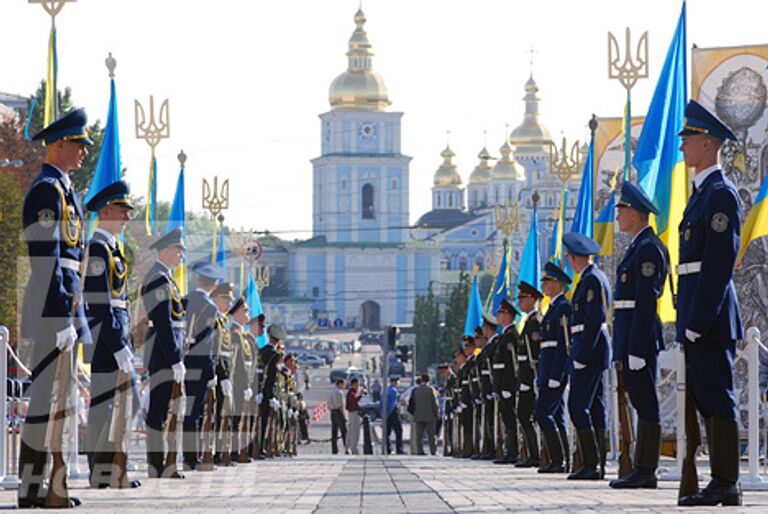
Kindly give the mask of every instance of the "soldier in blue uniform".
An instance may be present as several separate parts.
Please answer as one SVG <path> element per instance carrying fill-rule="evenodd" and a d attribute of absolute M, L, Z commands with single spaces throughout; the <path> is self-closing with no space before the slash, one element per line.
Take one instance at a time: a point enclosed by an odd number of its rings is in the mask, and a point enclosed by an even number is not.
<path fill-rule="evenodd" d="M 216 414 L 214 426 L 216 437 L 217 451 L 214 457 L 214 463 L 235 466 L 236 462 L 231 461 L 228 454 L 221 453 L 225 443 L 230 446 L 232 426 L 231 422 L 233 389 L 231 377 L 233 369 L 233 350 L 231 334 L 227 317 L 234 298 L 233 293 L 233 285 L 228 282 L 223 282 L 216 287 L 211 295 L 217 310 L 216 319 L 214 325 L 215 338 L 214 349 L 214 355 L 216 378 Z M 226 432 L 222 430 L 225 417 L 228 430 Z"/>
<path fill-rule="evenodd" d="M 542 295 L 534 286 L 522 280 L 518 285 L 518 303 L 523 315 L 523 328 L 518 342 L 517 355 L 518 368 L 517 373 L 519 383 L 518 402 L 518 416 L 527 449 L 527 459 L 514 465 L 517 467 L 540 467 L 539 443 L 533 417 L 536 395 L 534 386 L 536 365 L 539 359 L 540 329 L 539 312 L 537 308 L 538 302 Z"/>
<path fill-rule="evenodd" d="M 572 312 L 571 304 L 564 295 L 564 290 L 572 281 L 562 269 L 550 262 L 546 262 L 542 279 L 542 292 L 551 299 L 547 312 L 541 322 L 541 339 L 539 359 L 537 370 L 537 385 L 539 392 L 534 411 L 535 419 L 539 425 L 550 455 L 551 461 L 549 465 L 538 470 L 542 473 L 565 473 L 564 459 L 569 453 L 567 439 L 561 437 L 560 428 L 564 426 L 563 413 L 563 394 L 567 384 L 568 370 L 568 345 L 570 338 L 569 322 Z"/>
<path fill-rule="evenodd" d="M 481 334 L 485 342 L 478 359 L 480 367 L 480 380 L 483 398 L 484 422 L 484 440 L 485 444 L 483 460 L 493 460 L 496 454 L 495 427 L 498 414 L 498 403 L 493 381 L 493 355 L 496 349 L 499 336 L 497 332 L 497 320 L 489 314 L 484 313 L 482 319 Z"/>
<path fill-rule="evenodd" d="M 133 207 L 130 202 L 128 185 L 122 181 L 118 181 L 97 192 L 86 205 L 87 209 L 98 213 L 98 226 L 94 231 L 88 250 L 88 267 L 85 282 L 85 296 L 91 332 L 96 341 L 91 362 L 91 382 L 87 445 L 91 487 L 106 488 L 111 482 L 116 442 L 109 439 L 114 413 L 114 398 L 118 383 L 118 369 L 133 379 L 134 369 L 132 361 L 134 350 L 130 334 L 127 279 L 128 271 L 117 237 L 122 234 L 132 217 Z M 134 480 L 129 482 L 131 487 L 139 487 L 140 481 Z"/>
<path fill-rule="evenodd" d="M 493 462 L 496 464 L 515 464 L 519 458 L 519 448 L 516 407 L 516 398 L 517 384 L 516 367 L 517 361 L 516 354 L 519 338 L 515 324 L 515 318 L 518 313 L 509 298 L 503 298 L 500 303 L 496 318 L 499 324 L 503 327 L 501 335 L 496 345 L 492 356 L 494 371 L 493 377 L 497 395 L 499 395 L 499 409 L 504 427 L 505 452 L 503 457 Z"/>
<path fill-rule="evenodd" d="M 685 209 L 680 227 L 680 258 L 678 267 L 677 338 L 684 345 L 685 353 L 687 386 L 692 394 L 698 411 L 705 419 L 710 447 L 711 482 L 696 495 L 680 498 L 680 505 L 742 505 L 741 490 L 739 484 L 739 438 L 736 403 L 734 397 L 733 368 L 735 341 L 743 337 L 738 301 L 732 277 L 734 266 L 740 243 L 741 217 L 741 202 L 734 186 L 724 175 L 718 161 L 719 150 L 726 139 L 737 140 L 733 132 L 711 113 L 695 101 L 691 101 L 684 110 L 687 118 L 680 134 L 683 140 L 681 148 L 687 167 L 695 169 L 694 192 Z"/>
<path fill-rule="evenodd" d="M 78 341 L 89 344 L 91 339 L 81 299 L 81 262 L 84 256 L 83 216 L 79 200 L 72 188 L 69 173 L 81 167 L 83 161 L 88 154 L 87 146 L 93 144 L 86 131 L 87 117 L 83 109 L 72 112 L 54 122 L 34 136 L 32 140 L 45 142 L 47 154 L 40 173 L 32 182 L 24 201 L 23 214 L 24 237 L 30 259 L 31 273 L 24 297 L 22 320 L 22 336 L 33 341 L 31 385 L 29 391 L 30 401 L 23 428 L 19 462 L 19 474 L 21 482 L 18 492 L 18 507 L 45 507 L 47 491 L 43 484 L 48 451 L 46 439 L 57 358 L 60 353 L 71 352 Z M 79 499 L 69 496 L 70 506 L 80 505 Z"/>
<path fill-rule="evenodd" d="M 584 480 L 594 480 L 602 478 L 597 468 L 600 463 L 598 452 L 598 439 L 605 440 L 606 423 L 604 405 L 602 377 L 610 362 L 610 349 L 606 322 L 610 297 L 610 286 L 604 274 L 592 261 L 592 256 L 599 253 L 600 245 L 590 238 L 582 234 L 572 232 L 563 236 L 563 244 L 567 251 L 569 263 L 574 271 L 581 274 L 572 298 L 570 363 L 571 367 L 570 388 L 568 400 L 568 409 L 577 433 L 578 445 L 583 466 L 569 475 L 567 479 Z"/>
<path fill-rule="evenodd" d="M 199 446 L 204 406 L 207 394 L 216 384 L 215 366 L 213 351 L 215 334 L 214 328 L 217 312 L 216 307 L 210 297 L 211 292 L 217 287 L 217 281 L 225 279 L 225 272 L 221 267 L 211 263 L 198 263 L 192 270 L 197 274 L 195 290 L 187 295 L 187 318 L 189 322 L 187 329 L 187 347 L 184 363 L 186 370 L 185 378 L 186 410 L 183 425 L 184 432 L 183 443 L 183 463 L 186 470 L 195 470 L 199 462 L 200 450 Z"/>
<path fill-rule="evenodd" d="M 185 309 L 180 292 L 172 274 L 174 268 L 180 264 L 184 255 L 183 232 L 180 227 L 160 237 L 150 245 L 150 249 L 156 250 L 158 255 L 157 260 L 145 275 L 141 289 L 142 299 L 148 318 L 148 329 L 146 335 L 144 351 L 150 378 L 150 399 L 146 422 L 147 428 L 147 457 L 149 478 L 159 478 L 164 475 L 170 478 L 185 478 L 176 468 L 176 462 L 166 462 L 163 446 L 163 433 L 168 415 L 173 386 L 173 383 L 183 384 L 186 371 L 184 363 L 185 328 Z M 168 472 L 164 474 L 166 467 Z"/>
<path fill-rule="evenodd" d="M 286 332 L 280 325 L 272 324 L 267 330 L 268 340 L 268 344 L 264 345 L 259 351 L 263 369 L 262 381 L 260 387 L 260 392 L 256 402 L 259 403 L 260 430 L 257 459 L 262 460 L 266 459 L 265 444 L 265 438 L 267 430 L 267 426 L 273 407 L 275 401 L 274 394 L 274 388 L 280 356 L 276 347 L 286 336 Z"/>
<path fill-rule="evenodd" d="M 657 209 L 641 189 L 629 182 L 624 182 L 621 197 L 617 205 L 617 220 L 621 231 L 630 235 L 632 240 L 618 267 L 614 294 L 613 335 L 613 350 L 618 372 L 622 374 L 629 399 L 637 413 L 638 421 L 635 452 L 634 467 L 630 473 L 609 483 L 612 488 L 657 488 L 656 470 L 659 462 L 661 428 L 658 396 L 656 386 L 658 367 L 657 355 L 664 347 L 663 328 L 657 313 L 658 300 L 662 294 L 667 277 L 669 257 L 666 248 L 649 225 L 649 214 L 659 214 Z"/>

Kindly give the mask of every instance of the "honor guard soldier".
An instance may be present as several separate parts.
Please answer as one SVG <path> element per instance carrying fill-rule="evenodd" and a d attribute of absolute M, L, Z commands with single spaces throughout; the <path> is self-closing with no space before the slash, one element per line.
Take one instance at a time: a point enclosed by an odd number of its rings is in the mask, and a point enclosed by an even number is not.
<path fill-rule="evenodd" d="M 536 373 L 536 366 L 539 358 L 540 332 L 540 322 L 537 304 L 543 295 L 531 284 L 521 280 L 518 285 L 518 304 L 523 315 L 523 330 L 518 341 L 517 354 L 518 367 L 517 374 L 519 386 L 517 414 L 525 441 L 528 457 L 524 461 L 516 463 L 516 467 L 526 468 L 540 466 L 539 442 L 533 416 L 536 397 L 534 385 Z"/>
<path fill-rule="evenodd" d="M 736 140 L 735 134 L 715 116 L 694 100 L 685 109 L 686 120 L 681 134 L 683 142 L 681 148 L 687 167 L 695 169 L 694 192 L 687 204 L 680 227 L 680 262 L 678 266 L 677 339 L 684 345 L 687 385 L 699 412 L 705 419 L 710 447 L 711 482 L 696 495 L 680 498 L 679 505 L 741 505 L 742 499 L 739 483 L 739 436 L 734 388 L 733 366 L 736 341 L 743 337 L 738 301 L 732 277 L 734 265 L 740 244 L 741 202 L 736 188 L 724 175 L 718 161 L 718 153 L 725 140 Z"/>
<path fill-rule="evenodd" d="M 649 215 L 660 213 L 641 189 L 629 182 L 622 185 L 621 198 L 617 205 L 617 219 L 620 231 L 630 235 L 632 240 L 617 269 L 613 308 L 613 340 L 614 360 L 619 363 L 630 401 L 637 412 L 638 421 L 635 452 L 634 467 L 630 473 L 609 483 L 612 488 L 657 488 L 656 471 L 659 459 L 661 433 L 659 403 L 656 385 L 658 366 L 657 355 L 664 347 L 663 328 L 657 312 L 658 300 L 662 294 L 668 273 L 668 256 L 667 249 L 649 224 Z"/>
<path fill-rule="evenodd" d="M 452 457 L 457 458 L 463 458 L 463 417 L 461 413 L 463 409 L 461 400 L 462 390 L 461 377 L 462 373 L 462 369 L 466 361 L 463 346 L 460 346 L 454 353 L 453 365 L 455 373 L 452 410 L 452 414 L 454 425 L 454 438 L 452 442 Z"/>
<path fill-rule="evenodd" d="M 454 392 L 456 377 L 451 368 L 450 363 L 443 363 L 438 366 L 438 369 L 445 381 L 445 385 L 444 389 L 445 393 L 443 414 L 444 412 L 443 428 L 443 456 L 448 456 L 452 455 L 453 449 L 453 411 Z"/>
<path fill-rule="evenodd" d="M 568 348 L 570 337 L 569 321 L 572 313 L 571 304 L 564 295 L 564 290 L 571 282 L 570 277 L 561 269 L 551 262 L 546 262 L 544 270 L 544 275 L 541 280 L 543 293 L 550 298 L 549 307 L 541 323 L 541 339 L 539 359 L 537 371 L 537 385 L 539 393 L 536 403 L 534 415 L 539 425 L 551 459 L 550 465 L 538 470 L 542 473 L 565 473 L 564 460 L 569 453 L 567 439 L 562 437 L 564 425 L 563 412 L 563 394 L 567 382 L 568 360 Z"/>
<path fill-rule="evenodd" d="M 164 470 L 168 469 L 164 476 L 170 478 L 185 478 L 176 468 L 176 462 L 167 462 L 163 447 L 163 433 L 169 413 L 174 383 L 179 387 L 183 385 L 186 369 L 184 362 L 185 324 L 185 308 L 177 285 L 172 275 L 173 269 L 181 263 L 184 255 L 183 231 L 179 227 L 158 238 L 149 248 L 157 251 L 158 258 L 144 278 L 141 290 L 142 298 L 148 318 L 148 329 L 146 335 L 144 351 L 149 355 L 147 366 L 150 376 L 150 400 L 146 423 L 147 427 L 147 457 L 149 478 L 159 478 L 164 475 Z"/>
<path fill-rule="evenodd" d="M 232 418 L 233 431 L 235 435 L 235 443 L 232 449 L 232 459 L 240 463 L 248 463 L 253 460 L 240 450 L 249 442 L 245 439 L 249 433 L 248 424 L 250 416 L 246 409 L 249 405 L 253 392 L 251 386 L 251 371 L 253 356 L 251 344 L 245 336 L 245 326 L 251 317 L 248 305 L 243 297 L 239 297 L 229 310 L 230 330 L 232 338 L 232 345 L 235 353 L 234 374 L 231 378 L 233 385 L 234 410 Z"/>
<path fill-rule="evenodd" d="M 259 418 L 260 416 L 260 409 L 259 405 L 263 396 L 261 393 L 261 387 L 263 379 L 263 371 L 260 357 L 259 338 L 267 339 L 264 335 L 265 327 L 265 317 L 263 313 L 252 317 L 249 321 L 249 330 L 246 337 L 251 346 L 253 354 L 253 369 L 251 375 L 251 386 L 254 396 L 251 406 L 251 437 L 249 441 L 248 454 L 254 459 L 258 457 L 258 446 L 260 426 Z"/>
<path fill-rule="evenodd" d="M 214 325 L 217 319 L 217 309 L 210 295 L 217 286 L 217 281 L 226 278 L 225 270 L 216 264 L 208 263 L 198 263 L 193 269 L 197 276 L 196 287 L 187 297 L 187 318 L 189 322 L 184 362 L 187 371 L 185 376 L 186 410 L 183 426 L 184 431 L 183 444 L 183 461 L 185 470 L 195 470 L 199 464 L 201 431 L 205 403 L 209 390 L 215 387 L 216 380 L 214 356 L 215 334 Z"/>
<path fill-rule="evenodd" d="M 258 453 L 257 457 L 260 461 L 266 458 L 265 441 L 267 434 L 267 426 L 273 413 L 276 401 L 274 397 L 274 386 L 276 381 L 277 369 L 278 364 L 281 357 L 276 348 L 280 341 L 286 337 L 285 330 L 279 325 L 273 324 L 267 329 L 268 343 L 259 350 L 260 358 L 263 368 L 263 378 L 260 388 L 261 394 L 259 405 L 260 429 L 259 438 Z"/>
<path fill-rule="evenodd" d="M 32 182 L 24 202 L 23 213 L 24 237 L 30 259 L 31 273 L 25 293 L 22 320 L 22 336 L 33 341 L 31 386 L 29 390 L 30 401 L 23 428 L 19 465 L 20 486 L 18 492 L 18 507 L 46 507 L 48 492 L 44 486 L 44 474 L 50 445 L 46 438 L 50 414 L 58 357 L 68 358 L 77 342 L 91 343 L 90 335 L 81 298 L 81 262 L 84 258 L 83 217 L 79 201 L 72 188 L 69 172 L 80 168 L 88 153 L 86 146 L 93 144 L 86 132 L 87 116 L 81 108 L 57 120 L 34 136 L 33 141 L 45 141 L 47 155 L 40 172 Z M 81 504 L 76 497 L 67 497 L 67 489 L 56 493 L 65 497 L 67 506 L 73 507 Z M 62 384 L 61 391 L 69 390 L 68 384 Z"/>
<path fill-rule="evenodd" d="M 461 389 L 459 408 L 462 431 L 462 439 L 463 447 L 461 456 L 464 458 L 470 458 L 474 452 L 474 430 L 473 432 L 474 408 L 471 381 L 473 375 L 474 359 L 474 339 L 470 336 L 464 336 L 464 343 L 462 351 L 463 355 L 463 361 L 459 373 L 459 377 Z"/>
<path fill-rule="evenodd" d="M 582 234 L 572 232 L 563 236 L 562 242 L 566 250 L 571 268 L 581 275 L 572 298 L 570 355 L 571 373 L 568 409 L 577 433 L 578 446 L 583 466 L 569 475 L 567 479 L 584 480 L 594 480 L 602 478 L 597 465 L 605 466 L 598 454 L 598 448 L 604 449 L 606 425 L 603 390 L 603 371 L 608 369 L 610 361 L 610 348 L 606 322 L 608 315 L 610 287 L 604 274 L 592 261 L 592 256 L 599 253 L 600 245 L 590 238 Z"/>
<path fill-rule="evenodd" d="M 88 456 L 91 487 L 102 488 L 111 486 L 115 456 L 127 442 L 129 433 L 124 431 L 122 441 L 113 441 L 111 437 L 112 427 L 131 418 L 131 401 L 120 406 L 120 413 L 115 407 L 114 399 L 119 386 L 131 390 L 134 375 L 133 358 L 134 350 L 130 334 L 127 279 L 128 271 L 117 237 L 122 234 L 130 221 L 133 207 L 130 202 L 128 185 L 122 181 L 118 181 L 97 192 L 87 204 L 87 209 L 98 214 L 98 226 L 94 231 L 88 250 L 88 268 L 85 281 L 85 299 L 88 306 L 89 324 L 95 343 L 91 364 L 91 375 L 90 404 L 88 412 Z M 129 482 L 130 487 L 139 487 L 140 481 L 134 480 Z"/>
<path fill-rule="evenodd" d="M 516 405 L 517 380 L 516 371 L 516 351 L 518 344 L 518 335 L 515 323 L 515 318 L 518 312 L 508 298 L 503 298 L 500 303 L 496 318 L 502 327 L 502 332 L 493 354 L 494 383 L 499 400 L 499 408 L 504 427 L 505 452 L 503 457 L 493 462 L 497 464 L 513 464 L 517 462 L 519 457 L 519 448 L 517 422 Z"/>
<path fill-rule="evenodd" d="M 234 298 L 232 283 L 224 282 L 218 285 L 212 293 L 213 301 L 217 309 L 217 314 L 214 329 L 216 334 L 214 346 L 214 356 L 217 381 L 216 390 L 216 414 L 214 426 L 214 432 L 216 436 L 216 452 L 213 463 L 233 466 L 237 464 L 230 460 L 230 444 L 233 388 L 231 378 L 233 370 L 233 348 L 231 334 L 227 317 Z"/>
<path fill-rule="evenodd" d="M 480 377 L 481 415 L 481 425 L 483 445 L 481 459 L 484 460 L 493 460 L 495 456 L 494 425 L 495 421 L 494 414 L 494 399 L 495 395 L 492 380 L 492 354 L 495 347 L 489 343 L 488 335 L 481 326 L 475 329 L 475 339 L 476 345 L 479 345 L 480 351 L 477 357 L 477 365 Z"/>

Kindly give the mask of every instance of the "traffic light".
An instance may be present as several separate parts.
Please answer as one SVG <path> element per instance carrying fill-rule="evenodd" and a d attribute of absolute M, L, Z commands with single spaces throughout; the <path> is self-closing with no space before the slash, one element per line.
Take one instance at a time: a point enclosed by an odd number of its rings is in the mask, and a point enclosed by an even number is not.
<path fill-rule="evenodd" d="M 399 332 L 397 326 L 389 326 L 387 330 L 387 343 L 390 351 L 394 351 L 396 346 L 397 339 L 399 338 Z"/>
<path fill-rule="evenodd" d="M 398 358 L 401 362 L 406 363 L 408 362 L 409 356 L 409 347 L 406 345 L 400 345 L 396 347 L 399 353 Z"/>

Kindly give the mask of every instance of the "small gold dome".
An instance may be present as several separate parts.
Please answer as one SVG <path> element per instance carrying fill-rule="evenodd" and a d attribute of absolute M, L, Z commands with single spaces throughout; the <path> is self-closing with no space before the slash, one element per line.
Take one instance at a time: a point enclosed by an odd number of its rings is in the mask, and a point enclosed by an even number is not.
<path fill-rule="evenodd" d="M 511 132 L 509 139 L 512 146 L 514 146 L 517 153 L 536 153 L 547 152 L 551 138 L 548 130 L 540 124 L 538 117 L 538 104 L 540 100 L 536 95 L 539 89 L 532 76 L 531 76 L 525 85 L 526 94 L 524 98 L 526 108 L 523 122 Z"/>
<path fill-rule="evenodd" d="M 512 148 L 506 139 L 500 150 L 502 156 L 493 168 L 491 174 L 491 181 L 502 180 L 506 181 L 511 180 L 524 182 L 526 179 L 524 167 L 512 158 Z"/>
<path fill-rule="evenodd" d="M 348 63 L 348 69 L 333 80 L 329 92 L 329 100 L 333 110 L 349 110 L 382 111 L 391 104 L 388 98 L 388 93 L 383 80 L 372 68 L 372 59 L 373 55 L 364 26 L 366 19 L 362 10 L 358 10 L 355 17 L 356 28 L 349 40 Z"/>
<path fill-rule="evenodd" d="M 455 153 L 451 149 L 449 145 L 440 153 L 444 160 L 440 167 L 435 173 L 433 183 L 434 186 L 441 187 L 457 187 L 462 185 L 462 181 L 460 176 L 456 169 L 456 165 L 452 163 L 452 158 L 455 157 Z"/>
<path fill-rule="evenodd" d="M 493 158 L 485 147 L 484 147 L 477 156 L 481 160 L 471 174 L 469 180 L 469 185 L 485 185 L 490 181 L 492 168 L 488 161 Z"/>

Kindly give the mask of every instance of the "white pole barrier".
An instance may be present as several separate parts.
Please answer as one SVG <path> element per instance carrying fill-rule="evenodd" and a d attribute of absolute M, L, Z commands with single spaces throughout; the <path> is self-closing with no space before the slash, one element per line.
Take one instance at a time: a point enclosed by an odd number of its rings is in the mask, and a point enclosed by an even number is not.
<path fill-rule="evenodd" d="M 4 481 L 6 476 L 7 444 L 9 431 L 7 423 L 8 418 L 7 371 L 7 346 L 9 339 L 9 332 L 6 326 L 0 326 L 0 419 L 4 432 L 0 438 L 0 482 Z"/>
<path fill-rule="evenodd" d="M 758 489 L 768 489 L 768 483 L 759 474 L 759 386 L 760 340 L 761 335 L 758 327 L 750 327 L 747 331 L 748 373 L 748 448 L 749 470 L 748 475 L 741 478 L 742 488 L 751 490 Z"/>
<path fill-rule="evenodd" d="M 686 391 L 686 380 L 685 357 L 680 343 L 676 343 L 677 347 L 676 397 L 676 464 L 675 468 L 661 474 L 660 478 L 664 480 L 677 481 L 681 479 L 683 463 L 686 445 L 685 436 L 685 413 Z"/>

